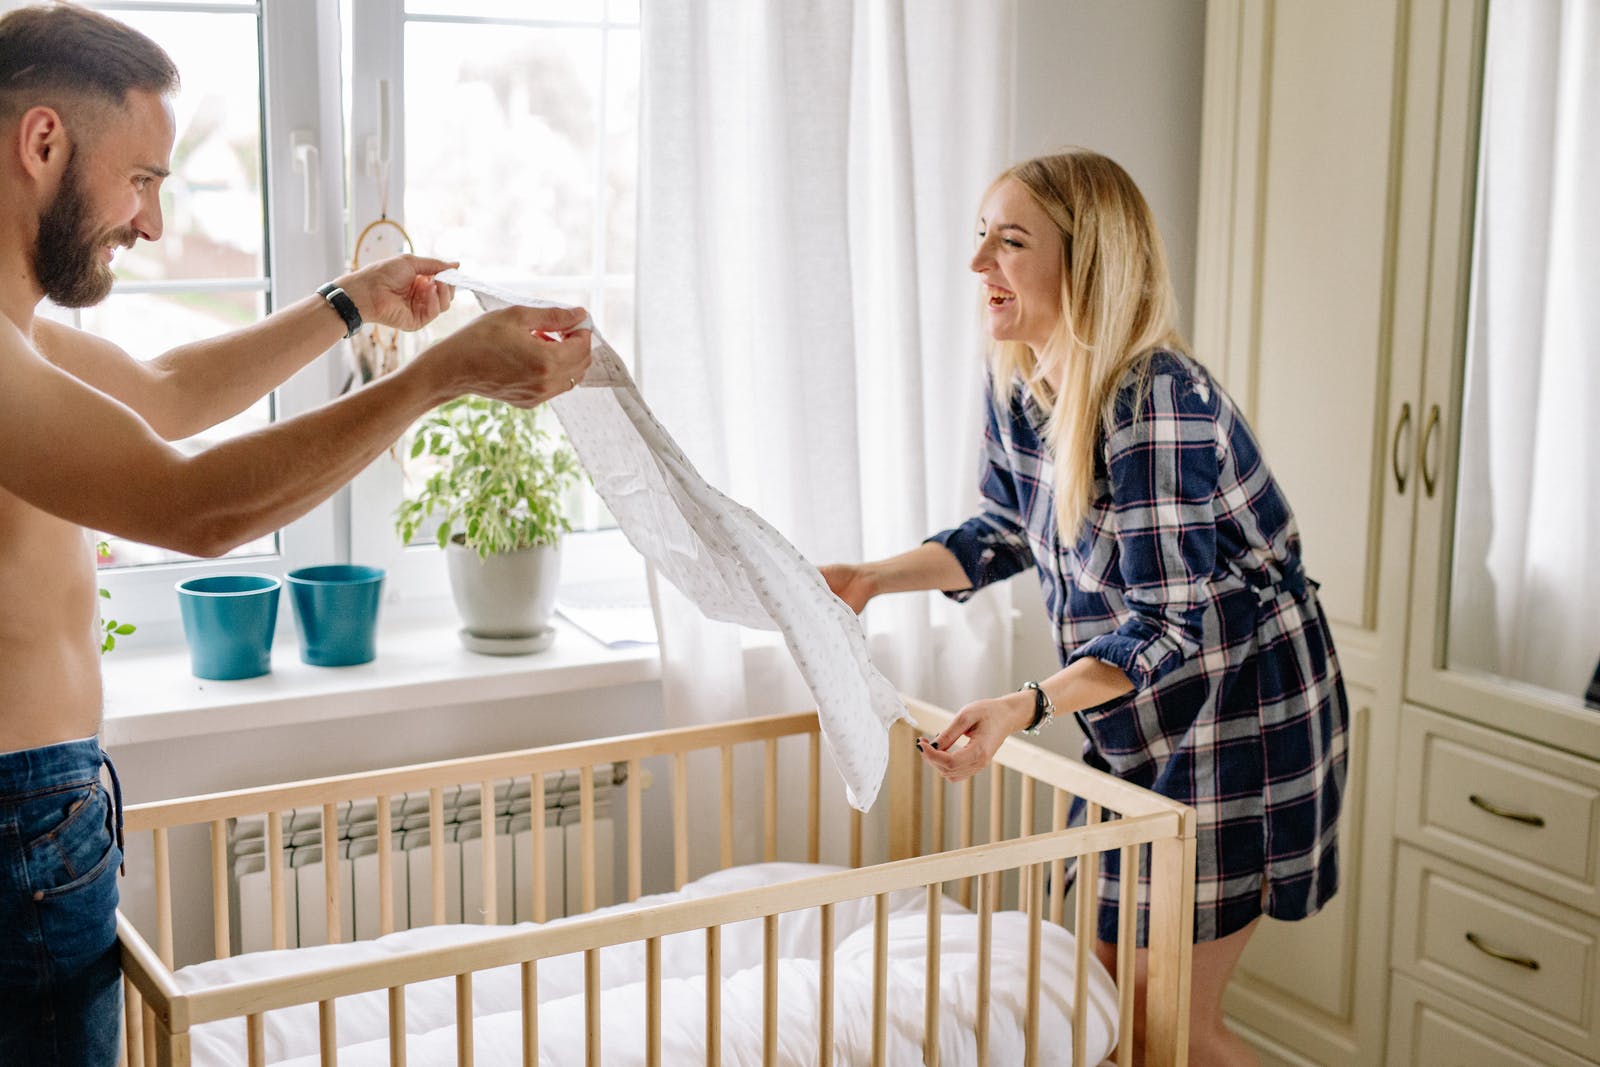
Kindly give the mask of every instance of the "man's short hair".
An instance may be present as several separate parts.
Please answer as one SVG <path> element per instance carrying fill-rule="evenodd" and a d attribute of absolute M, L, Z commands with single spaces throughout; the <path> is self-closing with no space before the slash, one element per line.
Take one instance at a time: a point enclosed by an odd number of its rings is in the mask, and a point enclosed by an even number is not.
<path fill-rule="evenodd" d="M 120 21 L 70 3 L 62 2 L 20 8 L 0 17 L 0 117 L 12 120 L 28 108 L 42 104 L 59 108 L 75 101 L 122 107 L 130 91 L 146 91 L 164 95 L 178 89 L 178 72 L 170 56 L 150 38 Z"/>

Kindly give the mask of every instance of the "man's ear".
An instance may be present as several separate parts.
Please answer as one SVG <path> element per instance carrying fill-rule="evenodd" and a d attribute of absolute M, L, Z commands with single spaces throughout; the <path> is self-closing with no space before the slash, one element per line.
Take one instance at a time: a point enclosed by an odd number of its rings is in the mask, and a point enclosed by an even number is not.
<path fill-rule="evenodd" d="M 17 134 L 21 165 L 26 173 L 35 178 L 43 177 L 52 171 L 59 172 L 65 165 L 72 151 L 72 143 L 61 115 L 54 107 L 39 105 L 28 109 L 21 117 Z"/>

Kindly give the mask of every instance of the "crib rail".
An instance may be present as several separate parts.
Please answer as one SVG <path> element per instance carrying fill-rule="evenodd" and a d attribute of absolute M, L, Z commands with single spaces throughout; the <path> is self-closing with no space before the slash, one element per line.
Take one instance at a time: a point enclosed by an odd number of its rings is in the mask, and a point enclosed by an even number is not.
<path fill-rule="evenodd" d="M 927 900 L 927 1034 L 939 1034 L 940 903 L 944 886 L 954 883 L 978 914 L 978 1052 L 987 1063 L 990 928 L 1008 877 L 1016 880 L 1015 902 L 1028 916 L 1026 1043 L 1029 1063 L 1036 1059 L 1040 1008 L 1040 925 L 1063 919 L 1062 893 L 1046 894 L 1045 885 L 1061 886 L 1067 860 L 1078 861 L 1078 885 L 1092 887 L 1099 854 L 1119 850 L 1123 872 L 1136 872 L 1142 846 L 1150 852 L 1148 1003 L 1142 1032 L 1147 1064 L 1185 1062 L 1194 858 L 1192 810 L 1030 745 L 1008 740 L 990 772 L 990 840 L 975 844 L 973 783 L 958 787 L 957 849 L 948 850 L 947 786 L 935 778 L 926 783 L 903 726 L 891 742 L 886 862 L 862 867 L 864 821 L 849 813 L 849 871 L 532 929 L 516 929 L 470 944 L 389 954 L 380 961 L 350 963 L 284 978 L 258 979 L 182 994 L 173 977 L 173 919 L 168 833 L 182 826 L 210 828 L 215 955 L 229 953 L 225 868 L 227 819 L 267 814 L 275 942 L 281 945 L 281 810 L 321 806 L 324 843 L 331 838 L 335 804 L 378 797 L 380 902 L 388 904 L 389 796 L 428 791 L 430 825 L 438 842 L 440 790 L 466 784 L 479 790 L 481 812 L 491 813 L 496 780 L 530 778 L 542 797 L 543 775 L 579 768 L 584 911 L 595 909 L 594 765 L 620 761 L 628 765 L 627 897 L 637 900 L 643 887 L 640 782 L 641 761 L 665 756 L 673 762 L 673 884 L 688 881 L 688 756 L 702 751 L 720 758 L 722 803 L 718 842 L 722 867 L 734 863 L 734 748 L 755 742 L 765 750 L 759 855 L 778 859 L 778 744 L 783 737 L 808 736 L 805 858 L 817 861 L 821 837 L 820 750 L 815 714 L 797 714 L 591 741 L 141 805 L 127 809 L 127 832 L 152 834 L 157 908 L 155 948 L 120 914 L 127 1004 L 127 1066 L 189 1063 L 189 1032 L 205 1022 L 243 1017 L 250 1063 L 264 1063 L 263 1012 L 317 1002 L 324 1063 L 337 1063 L 335 1001 L 346 995 L 389 989 L 391 1063 L 405 1064 L 405 987 L 442 976 L 456 975 L 458 1063 L 473 1063 L 472 975 L 514 963 L 520 967 L 524 1063 L 538 1062 L 538 962 L 573 953 L 584 953 L 589 1064 L 600 1064 L 601 949 L 640 941 L 646 946 L 646 1044 L 660 1063 L 660 939 L 700 929 L 706 932 L 707 1063 L 719 1058 L 720 930 L 730 922 L 765 920 L 764 1033 L 767 1063 L 776 1059 L 778 915 L 819 908 L 822 921 L 819 1037 L 823 1064 L 831 1062 L 833 1021 L 832 912 L 842 902 L 874 898 L 873 1063 L 884 1062 L 886 1045 L 887 893 L 925 888 Z M 1095 922 L 1096 893 L 1079 891 L 1076 915 L 1078 956 L 1074 1020 L 1074 1063 L 1083 1063 L 1086 962 Z M 1118 974 L 1131 977 L 1136 876 L 1122 878 Z M 1117 1061 L 1131 1063 L 1134 983 L 1119 981 L 1122 1028 Z M 494 923 L 492 817 L 486 817 L 484 849 L 485 922 Z M 917 730 L 929 735 L 943 729 L 951 714 L 911 700 Z M 1016 837 L 1006 836 L 1006 777 L 1021 777 Z M 339 897 L 330 874 L 325 907 L 330 940 L 339 937 Z M 1067 801 L 1074 796 L 1088 800 L 1088 824 L 1066 830 Z M 434 915 L 442 920 L 442 876 L 434 849 Z M 1035 807 L 1051 791 L 1049 829 L 1035 828 Z M 535 918 L 544 918 L 543 876 L 535 874 Z M 931 839 L 927 840 L 923 799 L 931 783 Z M 939 1062 L 936 1035 L 925 1047 L 926 1063 Z M 391 908 L 385 908 L 382 932 L 392 929 Z"/>

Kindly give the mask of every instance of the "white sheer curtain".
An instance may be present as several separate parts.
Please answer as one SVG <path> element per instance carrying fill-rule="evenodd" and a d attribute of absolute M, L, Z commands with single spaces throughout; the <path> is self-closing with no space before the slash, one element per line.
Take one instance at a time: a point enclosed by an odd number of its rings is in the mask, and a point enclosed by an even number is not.
<path fill-rule="evenodd" d="M 1012 5 L 858 0 L 652 0 L 643 8 L 643 95 L 639 264 L 639 377 L 646 399 L 708 480 L 767 518 L 814 562 L 858 560 L 902 551 L 975 509 L 982 346 L 975 285 L 966 271 L 976 201 L 1009 152 Z M 879 666 L 904 690 L 956 703 L 1009 686 L 1010 621 L 1002 596 L 983 596 L 961 609 L 929 593 L 875 601 L 865 616 Z M 705 620 L 665 582 L 656 582 L 668 719 L 678 724 L 805 707 L 807 697 L 793 672 L 748 678 L 738 629 Z"/>
<path fill-rule="evenodd" d="M 1600 201 L 1593 193 L 1600 155 L 1600 1 L 1554 0 L 1547 3 L 1491 3 L 1488 29 L 1471 323 L 1465 392 L 1450 660 L 1572 694 L 1581 694 L 1600 655 L 1600 371 Z"/>

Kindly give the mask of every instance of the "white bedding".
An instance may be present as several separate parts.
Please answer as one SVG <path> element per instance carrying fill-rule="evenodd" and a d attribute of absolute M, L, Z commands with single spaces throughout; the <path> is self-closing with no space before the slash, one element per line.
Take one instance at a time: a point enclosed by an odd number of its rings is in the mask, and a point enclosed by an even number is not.
<path fill-rule="evenodd" d="M 305 972 L 411 950 L 480 940 L 504 933 L 509 928 L 459 925 L 417 928 L 367 942 L 255 953 L 186 967 L 175 974 L 180 988 L 189 993 L 231 982 Z M 835 907 L 835 1063 L 870 1062 L 873 959 L 872 901 L 843 902 Z M 779 1063 L 803 1065 L 817 1061 L 819 913 L 812 909 L 779 917 Z M 890 895 L 889 1064 L 920 1064 L 924 1011 L 925 893 L 915 890 Z M 722 927 L 722 1062 L 731 1066 L 762 1062 L 763 925 L 754 920 Z M 977 917 L 946 898 L 941 933 L 941 1059 L 946 1064 L 975 1064 Z M 662 939 L 662 1047 L 664 1064 L 704 1062 L 704 933 L 692 931 Z M 990 1056 L 994 1063 L 1021 1063 L 1026 988 L 1027 916 L 1005 911 L 992 916 Z M 639 943 L 607 947 L 601 954 L 603 1063 L 626 1065 L 644 1062 L 644 946 Z M 540 961 L 538 968 L 540 1064 L 565 1065 L 585 1062 L 584 958 L 576 954 Z M 520 974 L 513 966 L 473 974 L 476 1063 L 512 1067 L 521 1063 Z M 1048 922 L 1042 924 L 1041 1063 L 1070 1063 L 1074 956 L 1072 934 Z M 406 987 L 409 1064 L 455 1064 L 454 978 L 445 978 Z M 337 1001 L 339 1063 L 358 1067 L 387 1065 L 387 994 L 382 990 Z M 598 915 L 746 889 L 842 869 L 828 866 L 772 862 L 717 872 L 674 892 L 588 913 Z M 314 1003 L 266 1015 L 266 1062 L 305 1067 L 318 1063 L 317 1008 Z M 1091 958 L 1086 1028 L 1091 1063 L 1108 1056 L 1116 1036 L 1116 990 L 1107 973 Z M 227 1020 L 194 1028 L 192 1048 L 196 1067 L 246 1062 L 244 1020 Z"/>

